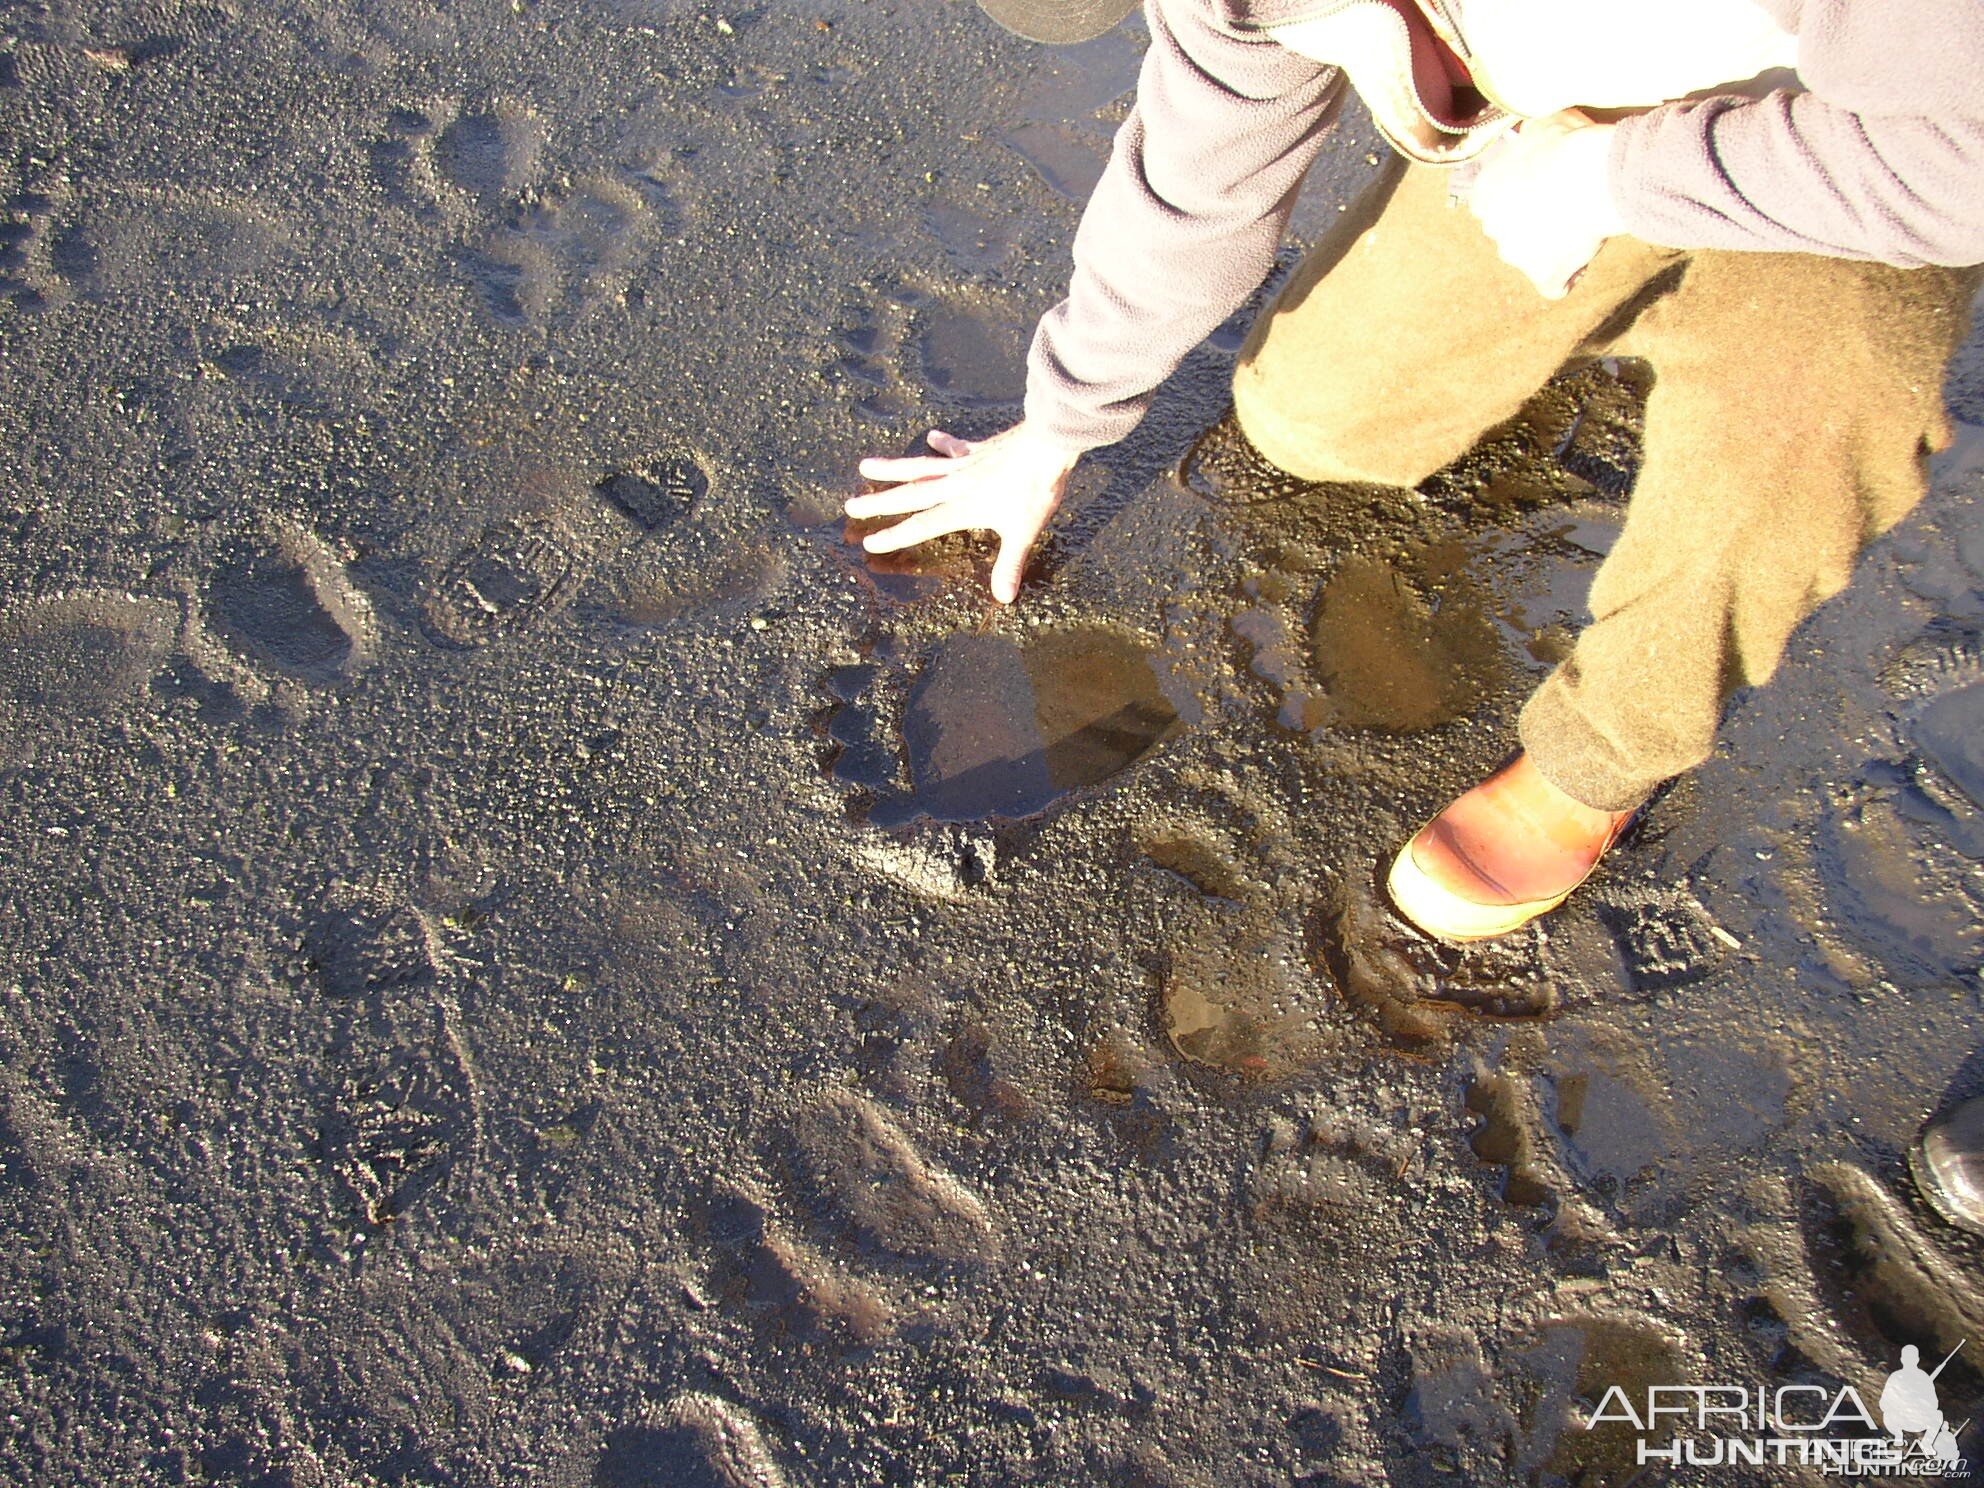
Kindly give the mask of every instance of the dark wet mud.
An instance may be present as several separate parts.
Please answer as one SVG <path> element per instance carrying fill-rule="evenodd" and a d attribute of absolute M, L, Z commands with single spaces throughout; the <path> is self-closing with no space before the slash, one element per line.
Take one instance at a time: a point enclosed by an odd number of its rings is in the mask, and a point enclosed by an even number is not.
<path fill-rule="evenodd" d="M 699 10 L 660 0 L 0 6 L 0 1335 L 0 1479 L 20 1484 L 600 1485 L 1630 1483 L 1634 1442 L 1584 1425 L 1595 1394 L 1677 1380 L 1877 1389 L 1903 1343 L 1967 1350 L 1942 1379 L 1953 1420 L 1984 1411 L 1984 1255 L 1912 1197 L 1903 1154 L 1924 1113 L 1980 1087 L 1984 361 L 1972 344 L 1949 384 L 1962 429 L 1924 510 L 1871 552 L 1855 589 L 1805 627 L 1776 685 L 1738 700 L 1712 764 L 1661 799 L 1605 871 L 1546 928 L 1485 949 L 1432 947 L 1399 925 L 1375 887 L 1402 835 L 1502 756 L 1523 695 L 1568 647 L 1633 473 L 1645 368 L 1579 368 L 1419 492 L 1310 488 L 1263 467 L 1222 419 L 1243 314 L 1189 358 L 1133 440 L 1084 464 L 1017 609 L 991 605 L 977 538 L 865 564 L 838 519 L 859 455 L 905 449 L 934 423 L 979 436 L 1013 416 L 1027 326 L 1056 297 L 1078 208 L 1135 76 L 1136 28 L 1064 55 L 1021 45 L 961 3 Z M 1371 131 L 1355 116 L 1297 212 L 1309 242 L 1375 174 Z"/>

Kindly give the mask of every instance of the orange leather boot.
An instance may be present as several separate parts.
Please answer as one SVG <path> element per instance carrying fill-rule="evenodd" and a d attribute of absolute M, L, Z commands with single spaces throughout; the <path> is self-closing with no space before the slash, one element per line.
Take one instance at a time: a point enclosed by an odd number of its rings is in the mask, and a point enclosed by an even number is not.
<path fill-rule="evenodd" d="M 1414 836 L 1393 861 L 1387 887 L 1397 909 L 1424 932 L 1446 941 L 1478 941 L 1507 934 L 1559 905 L 1592 871 L 1635 813 L 1603 811 L 1583 805 L 1547 781 L 1524 754 L 1454 801 Z"/>

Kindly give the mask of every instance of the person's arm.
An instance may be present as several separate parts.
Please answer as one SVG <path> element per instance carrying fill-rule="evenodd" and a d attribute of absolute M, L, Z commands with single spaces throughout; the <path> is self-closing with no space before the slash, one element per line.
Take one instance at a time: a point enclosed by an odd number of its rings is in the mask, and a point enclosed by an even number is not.
<path fill-rule="evenodd" d="M 1056 443 L 1076 451 L 1116 442 L 1136 427 L 1154 389 L 1198 343 L 1248 299 L 1270 270 L 1297 193 L 1317 153 L 1342 87 L 1340 73 L 1264 38 L 1242 38 L 1216 27 L 1208 0 L 1147 0 L 1148 44 L 1134 108 L 1116 135 L 1110 162 L 1087 204 L 1074 244 L 1075 268 L 1068 297 L 1042 318 L 1029 355 L 1026 423 Z"/>
<path fill-rule="evenodd" d="M 1806 252 L 1913 267 L 1927 264 L 1968 265 L 1984 261 L 1984 9 L 1976 0 L 1802 0 L 1771 0 L 1769 8 L 1795 24 L 1799 40 L 1798 73 L 1805 91 L 1779 91 L 1757 100 L 1726 97 L 1666 105 L 1621 122 L 1613 132 L 1609 164 L 1612 199 L 1627 229 L 1648 241 L 1672 247 Z"/>
<path fill-rule="evenodd" d="M 1213 25 L 1210 0 L 1145 0 L 1151 41 L 1141 70 L 1136 106 L 1117 134 L 1109 163 L 1085 209 L 1075 242 L 1075 269 L 1069 296 L 1042 319 L 1030 351 L 1024 421 L 988 440 L 969 442 L 933 430 L 933 456 L 862 460 L 862 476 L 899 485 L 846 502 L 850 518 L 905 517 L 862 540 L 869 552 L 893 552 L 958 530 L 992 530 L 1000 540 L 990 584 L 1000 602 L 1014 602 L 1032 545 L 1058 505 L 1069 474 L 1084 451 L 1122 439 L 1140 420 L 1153 391 L 1194 346 L 1246 301 L 1265 277 L 1341 86 L 1339 74 L 1268 41 L 1239 38 Z"/>

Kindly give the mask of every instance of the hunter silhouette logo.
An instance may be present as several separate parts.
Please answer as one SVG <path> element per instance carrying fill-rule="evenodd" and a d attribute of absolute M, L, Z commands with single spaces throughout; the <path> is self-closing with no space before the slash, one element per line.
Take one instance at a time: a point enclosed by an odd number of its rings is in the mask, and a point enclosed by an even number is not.
<path fill-rule="evenodd" d="M 1965 1345 L 1962 1341 L 1931 1372 L 1921 1369 L 1919 1348 L 1908 1344 L 1878 1395 L 1878 1418 L 1851 1384 L 1832 1389 L 1814 1383 L 1750 1387 L 1735 1384 L 1649 1385 L 1637 1402 L 1619 1385 L 1610 1386 L 1585 1424 L 1587 1430 L 1614 1423 L 1629 1424 L 1642 1434 L 1636 1448 L 1637 1463 L 1700 1467 L 1796 1464 L 1819 1469 L 1825 1476 L 1938 1478 L 1968 1478 L 1971 1474 L 1957 1441 L 1970 1422 L 1949 1423 L 1942 1410 L 1936 1380 Z"/>
<path fill-rule="evenodd" d="M 1963 1346 L 1961 1342 L 1931 1373 L 1919 1368 L 1919 1349 L 1913 1344 L 1903 1347 L 1900 1368 L 1890 1375 L 1878 1399 L 1882 1422 L 1896 1444 L 1903 1444 L 1911 1435 L 1925 1458 L 1952 1466 L 1961 1459 L 1955 1438 L 1960 1427 L 1954 1431 L 1944 1419 L 1934 1381 Z"/>

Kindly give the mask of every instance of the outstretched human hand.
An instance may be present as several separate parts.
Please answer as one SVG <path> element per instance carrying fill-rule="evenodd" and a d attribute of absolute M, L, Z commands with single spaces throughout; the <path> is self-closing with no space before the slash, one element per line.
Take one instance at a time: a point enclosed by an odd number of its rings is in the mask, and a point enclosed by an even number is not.
<path fill-rule="evenodd" d="M 863 546 L 871 553 L 894 552 L 956 531 L 981 530 L 995 532 L 1000 544 L 991 575 L 992 595 L 1002 603 L 1014 603 L 1032 545 L 1059 504 L 1079 454 L 1033 433 L 1024 422 L 986 439 L 970 442 L 935 429 L 926 438 L 936 455 L 863 459 L 857 468 L 866 479 L 901 483 L 882 491 L 851 498 L 844 504 L 847 516 L 858 519 L 904 515 L 905 520 L 865 536 Z"/>
<path fill-rule="evenodd" d="M 1503 259 L 1526 275 L 1545 298 L 1561 298 L 1607 238 L 1626 231 L 1609 191 L 1609 157 L 1613 129 L 1574 109 L 1523 122 L 1482 157 L 1483 163 L 1468 202 Z"/>

